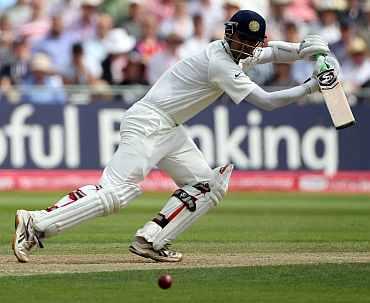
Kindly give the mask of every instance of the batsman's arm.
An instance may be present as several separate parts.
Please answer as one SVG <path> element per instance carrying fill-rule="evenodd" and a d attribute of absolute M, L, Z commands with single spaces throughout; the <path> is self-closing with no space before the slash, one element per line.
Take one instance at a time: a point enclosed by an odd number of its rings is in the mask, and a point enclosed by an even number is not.
<path fill-rule="evenodd" d="M 302 59 L 309 59 L 314 55 L 319 53 L 325 55 L 330 52 L 328 45 L 320 36 L 316 35 L 308 35 L 302 42 L 298 43 L 293 43 L 282 41 L 272 41 L 268 42 L 268 47 L 263 48 L 261 55 L 259 56 L 258 63 L 262 64 L 271 62 L 276 63 L 290 63 Z"/>
<path fill-rule="evenodd" d="M 296 102 L 301 98 L 318 90 L 318 83 L 316 79 L 312 78 L 306 82 L 301 85 L 288 89 L 281 90 L 272 92 L 268 92 L 257 85 L 244 100 L 264 110 L 270 111 L 278 108 L 286 106 L 292 103 Z"/>
<path fill-rule="evenodd" d="M 298 53 L 299 47 L 299 43 L 292 43 L 281 41 L 270 41 L 267 47 L 263 48 L 262 52 L 258 60 L 258 64 L 273 63 L 288 63 L 293 62 L 300 59 Z"/>

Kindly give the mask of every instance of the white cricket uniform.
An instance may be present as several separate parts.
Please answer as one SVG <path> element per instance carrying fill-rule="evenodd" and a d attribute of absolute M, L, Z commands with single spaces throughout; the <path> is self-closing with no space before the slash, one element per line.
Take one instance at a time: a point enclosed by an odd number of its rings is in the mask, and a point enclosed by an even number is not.
<path fill-rule="evenodd" d="M 18 225 L 13 244 L 13 249 L 19 261 L 27 262 L 31 243 L 42 238 L 49 237 L 95 217 L 107 215 L 117 212 L 140 194 L 141 190 L 138 185 L 153 167 L 158 166 L 170 175 L 182 190 L 170 198 L 157 217 L 147 223 L 136 232 L 136 236 L 144 239 L 152 245 L 152 249 L 141 246 L 136 237 L 130 248 L 131 252 L 157 260 L 165 256 L 166 261 L 181 261 L 181 255 L 168 252 L 166 244 L 174 239 L 211 208 L 218 204 L 226 192 L 233 165 L 212 170 L 181 124 L 194 116 L 215 101 L 225 92 L 229 95 L 235 103 L 239 103 L 247 97 L 249 102 L 264 109 L 269 110 L 287 105 L 294 102 L 299 98 L 318 89 L 317 81 L 312 79 L 299 86 L 276 92 L 267 92 L 253 83 L 240 67 L 232 60 L 228 46 L 222 41 L 215 41 L 197 55 L 184 59 L 165 72 L 146 95 L 123 115 L 120 132 L 121 138 L 119 147 L 105 169 L 99 184 L 103 186 L 87 185 L 78 189 L 62 198 L 54 205 L 46 210 L 17 213 Z M 275 47 L 263 49 L 259 56 L 245 62 L 248 66 L 269 61 L 283 62 L 295 60 L 299 57 L 297 47 L 280 43 Z M 198 206 L 193 208 L 187 197 L 193 193 L 197 194 Z M 310 42 L 307 47 L 313 54 L 323 48 L 321 41 L 316 49 L 312 49 Z M 30 217 L 25 225 L 24 217 L 29 214 L 32 218 L 32 226 L 29 228 Z M 207 182 L 208 185 L 194 186 L 198 182 Z M 24 229 L 29 236 L 21 238 Z"/>
<path fill-rule="evenodd" d="M 118 185 L 127 182 L 137 183 L 143 180 L 152 168 L 157 166 L 168 173 L 180 187 L 210 180 L 212 172 L 203 155 L 181 125 L 214 102 L 225 92 L 235 103 L 239 103 L 257 86 L 232 59 L 226 50 L 223 41 L 219 40 L 209 44 L 205 50 L 194 56 L 180 61 L 164 73 L 143 98 L 126 111 L 122 119 L 120 132 L 121 141 L 118 149 L 104 171 L 100 184 Z"/>

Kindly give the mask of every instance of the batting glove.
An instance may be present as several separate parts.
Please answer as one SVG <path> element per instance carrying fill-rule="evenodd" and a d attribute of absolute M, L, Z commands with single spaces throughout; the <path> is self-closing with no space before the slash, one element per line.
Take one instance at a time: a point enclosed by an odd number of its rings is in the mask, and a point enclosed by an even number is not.
<path fill-rule="evenodd" d="M 316 92 L 319 91 L 319 85 L 318 80 L 314 77 L 312 77 L 308 79 L 302 85 L 308 89 L 308 94 L 311 94 Z"/>
<path fill-rule="evenodd" d="M 299 44 L 298 55 L 301 59 L 310 59 L 316 55 L 319 54 L 326 55 L 330 53 L 330 50 L 328 46 L 328 43 L 322 39 L 319 35 L 309 35 Z"/>

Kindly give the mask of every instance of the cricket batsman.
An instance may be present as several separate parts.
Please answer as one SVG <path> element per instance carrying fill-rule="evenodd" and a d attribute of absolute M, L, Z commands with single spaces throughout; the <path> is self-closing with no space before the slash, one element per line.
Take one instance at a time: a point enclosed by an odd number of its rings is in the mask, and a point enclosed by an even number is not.
<path fill-rule="evenodd" d="M 227 191 L 229 179 L 233 168 L 231 164 L 211 169 L 200 151 L 186 132 L 182 124 L 216 101 L 225 92 L 235 103 L 248 102 L 265 110 L 272 110 L 297 101 L 301 98 L 318 90 L 318 83 L 314 76 L 318 73 L 316 66 L 313 76 L 301 85 L 288 89 L 268 93 L 248 78 L 248 69 L 255 65 L 270 62 L 287 63 L 302 59 L 309 59 L 318 54 L 329 55 L 328 45 L 317 35 L 308 36 L 300 43 L 273 41 L 264 47 L 266 24 L 264 18 L 255 12 L 247 10 L 240 10 L 226 23 L 224 40 L 218 40 L 210 43 L 206 49 L 198 54 L 180 61 L 164 73 L 143 98 L 124 113 L 120 128 L 120 144 L 112 159 L 104 170 L 98 185 L 87 185 L 73 191 L 45 210 L 32 211 L 18 210 L 15 217 L 16 227 L 13 242 L 13 251 L 19 262 L 28 262 L 31 249 L 37 247 L 43 248 L 42 240 L 60 233 L 89 219 L 112 214 L 125 207 L 142 192 L 138 184 L 142 181 L 152 168 L 156 166 L 168 173 L 173 179 L 178 187 L 158 214 L 138 230 L 129 249 L 132 253 L 161 262 L 180 262 L 183 254 L 169 249 L 168 244 L 175 239 L 210 209 L 218 205 Z"/>

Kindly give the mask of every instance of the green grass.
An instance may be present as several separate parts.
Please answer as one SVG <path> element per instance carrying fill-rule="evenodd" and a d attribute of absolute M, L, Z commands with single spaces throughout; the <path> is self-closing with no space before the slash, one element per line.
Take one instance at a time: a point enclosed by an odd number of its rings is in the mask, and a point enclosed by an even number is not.
<path fill-rule="evenodd" d="M 345 302 L 352 303 L 369 302 L 370 294 L 370 264 L 362 265 L 347 264 L 341 265 L 307 265 L 285 266 L 230 268 L 196 269 L 186 269 L 169 270 L 174 280 L 173 286 L 167 290 L 160 289 L 156 283 L 158 276 L 164 271 L 136 271 L 76 274 L 52 275 L 25 277 L 0 278 L 0 284 L 1 302 L 22 302 L 27 297 L 26 301 L 42 303 L 89 302 L 101 303 L 116 302 L 210 302 L 283 302 L 287 303 L 306 302 Z"/>
<path fill-rule="evenodd" d="M 160 290 L 155 284 L 160 271 L 156 270 L 76 274 L 65 274 L 25 277 L 0 277 L 0 303 L 22 301 L 25 293 L 29 302 L 172 302 L 370 302 L 370 264 L 337 264 L 303 265 L 200 269 L 170 269 L 175 281 L 171 290 Z M 187 254 L 204 253 L 212 254 L 225 253 L 261 253 L 304 252 L 370 252 L 370 200 L 369 196 L 266 193 L 249 194 L 229 194 L 220 206 L 205 216 L 175 242 L 175 247 Z M 63 254 L 127 254 L 127 247 L 136 229 L 156 214 L 169 196 L 162 194 L 145 194 L 131 204 L 128 208 L 121 210 L 119 214 L 91 221 L 61 235 L 46 241 L 46 248 L 35 253 L 40 255 Z M 19 208 L 34 209 L 46 208 L 61 195 L 57 193 L 19 193 L 0 193 L 0 254 L 11 254 L 9 244 L 13 230 L 15 210 Z"/>
<path fill-rule="evenodd" d="M 309 252 L 328 251 L 349 251 L 366 252 L 370 251 L 370 198 L 366 196 L 298 195 L 277 193 L 273 194 L 230 194 L 221 205 L 202 218 L 188 231 L 176 241 L 176 247 L 187 252 L 205 252 L 209 253 L 228 252 L 279 252 L 300 251 Z M 135 201 L 125 209 L 121 210 L 119 214 L 93 220 L 46 242 L 47 249 L 39 252 L 49 254 L 60 253 L 61 248 L 65 254 L 84 253 L 121 253 L 126 250 L 132 236 L 139 227 L 156 214 L 167 199 L 166 194 L 146 194 Z M 36 209 L 46 208 L 62 194 L 55 193 L 1 193 L 0 198 L 0 253 L 9 253 L 9 243 L 13 230 L 14 213 L 17 208 Z"/>

